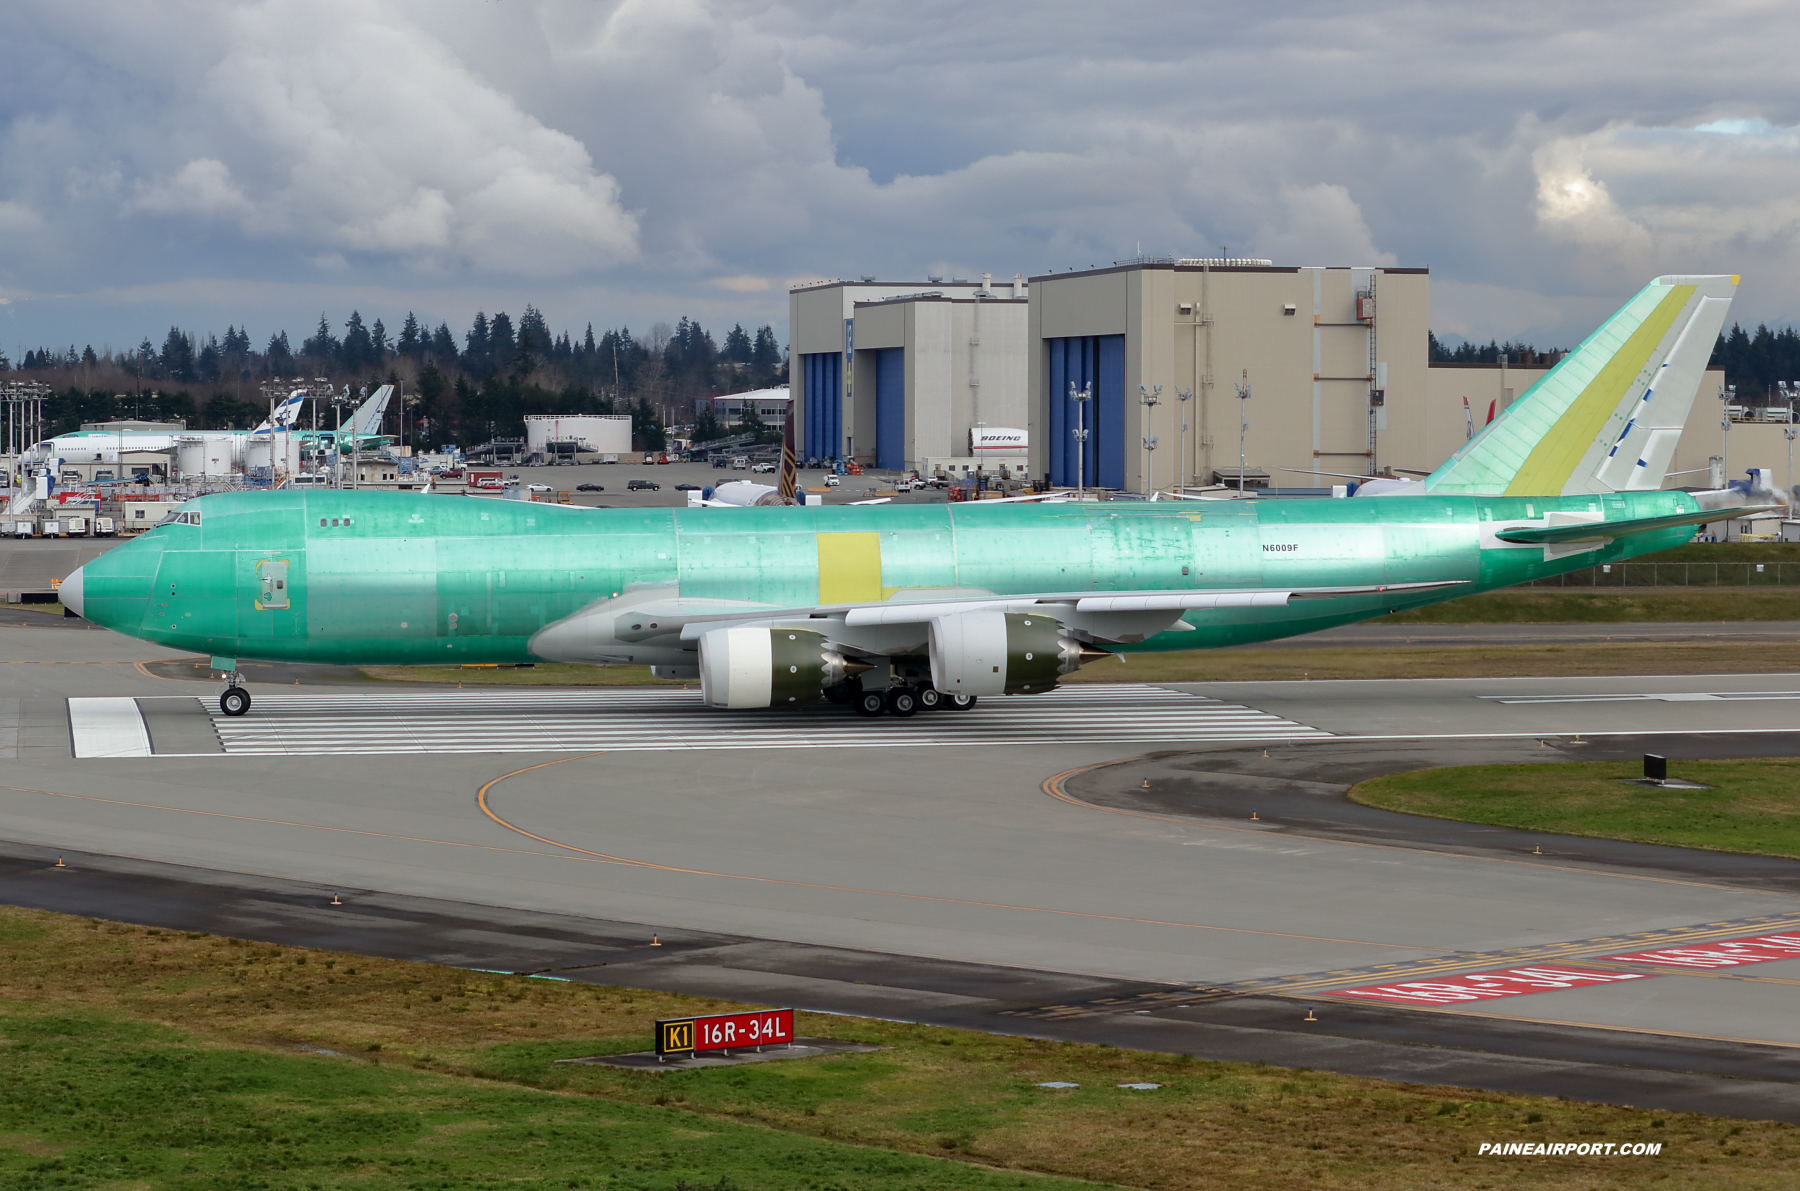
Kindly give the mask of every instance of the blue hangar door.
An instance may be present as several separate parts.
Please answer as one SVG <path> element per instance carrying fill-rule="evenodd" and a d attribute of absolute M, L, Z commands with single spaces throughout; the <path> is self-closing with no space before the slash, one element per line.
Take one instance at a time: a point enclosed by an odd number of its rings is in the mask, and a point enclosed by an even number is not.
<path fill-rule="evenodd" d="M 842 456 L 842 410 L 843 356 L 839 352 L 804 354 L 803 361 L 804 396 L 803 415 L 804 434 L 800 448 L 803 458 L 836 459 Z"/>
<path fill-rule="evenodd" d="M 906 466 L 905 420 L 905 360 L 903 347 L 878 350 L 876 368 L 876 466 L 883 469 L 900 470 Z"/>
<path fill-rule="evenodd" d="M 1118 489 L 1124 488 L 1126 459 L 1124 370 L 1125 340 L 1124 335 L 1053 338 L 1046 341 L 1050 352 L 1048 407 L 1050 480 L 1053 484 L 1074 486 L 1078 479 L 1078 444 L 1074 433 L 1080 421 L 1089 430 L 1080 476 L 1087 486 Z M 1071 382 L 1077 390 L 1093 385 L 1093 397 L 1081 412 L 1068 396 Z"/>

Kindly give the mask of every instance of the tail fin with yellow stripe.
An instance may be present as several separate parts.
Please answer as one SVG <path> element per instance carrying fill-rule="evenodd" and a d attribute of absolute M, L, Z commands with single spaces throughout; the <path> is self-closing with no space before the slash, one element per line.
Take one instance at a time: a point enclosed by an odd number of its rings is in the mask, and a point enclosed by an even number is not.
<path fill-rule="evenodd" d="M 1551 496 L 1660 489 L 1739 279 L 1735 276 L 1664 276 L 1650 283 L 1425 481 L 1425 490 L 1442 493 Z"/>

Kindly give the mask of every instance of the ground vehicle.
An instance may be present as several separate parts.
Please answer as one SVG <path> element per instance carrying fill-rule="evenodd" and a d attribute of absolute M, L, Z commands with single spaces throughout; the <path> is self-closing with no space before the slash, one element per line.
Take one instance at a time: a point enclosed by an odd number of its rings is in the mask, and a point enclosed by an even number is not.
<path fill-rule="evenodd" d="M 643 455 L 642 463 L 652 465 L 656 464 L 658 460 L 656 454 L 652 452 L 648 452 Z"/>
<path fill-rule="evenodd" d="M 660 491 L 660 484 L 654 481 L 643 479 L 631 479 L 627 485 L 627 491 Z"/>
<path fill-rule="evenodd" d="M 834 473 L 828 473 L 824 478 L 824 484 L 828 487 L 837 487 L 840 483 L 840 479 L 838 475 Z"/>
<path fill-rule="evenodd" d="M 545 484 L 532 483 L 527 485 L 527 491 L 534 494 L 539 493 L 549 493 L 554 491 L 553 486 Z"/>
<path fill-rule="evenodd" d="M 772 473 L 776 471 L 776 466 L 773 462 L 765 461 L 760 461 L 754 465 L 751 469 L 754 473 Z"/>
<path fill-rule="evenodd" d="M 680 491 L 697 491 L 702 489 L 701 485 L 686 482 L 674 485 L 675 490 Z"/>
<path fill-rule="evenodd" d="M 115 535 L 116 531 L 114 519 L 109 517 L 96 517 L 94 521 L 93 535 L 97 537 L 110 537 Z"/>
<path fill-rule="evenodd" d="M 721 456 L 714 456 L 711 460 L 712 467 L 716 469 L 722 469 L 726 468 L 730 465 L 730 461 L 727 457 Z"/>
<path fill-rule="evenodd" d="M 730 467 L 734 470 L 744 470 L 749 468 L 750 462 L 747 457 L 739 456 L 731 458 Z"/>
<path fill-rule="evenodd" d="M 600 463 L 605 464 L 617 464 L 619 460 L 617 454 L 608 453 L 601 456 Z"/>
<path fill-rule="evenodd" d="M 87 536 L 90 523 L 86 516 L 72 515 L 65 518 L 64 533 L 69 536 Z"/>
<path fill-rule="evenodd" d="M 588 483 L 583 483 L 576 486 L 576 491 L 581 492 L 597 492 L 604 491 L 603 485 Z"/>
<path fill-rule="evenodd" d="M 42 527 L 42 535 L 46 537 L 58 537 L 62 536 L 62 524 L 59 520 L 51 519 L 43 522 Z"/>

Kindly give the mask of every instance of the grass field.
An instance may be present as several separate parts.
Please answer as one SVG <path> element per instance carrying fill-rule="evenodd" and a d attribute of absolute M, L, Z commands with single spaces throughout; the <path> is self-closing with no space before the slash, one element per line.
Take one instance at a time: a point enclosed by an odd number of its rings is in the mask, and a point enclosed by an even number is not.
<path fill-rule="evenodd" d="M 804 1013 L 799 1031 L 881 1044 L 881 1052 L 660 1075 L 602 1067 L 553 1065 L 555 1059 L 646 1048 L 653 1019 L 726 1007 L 712 1001 L 302 950 L 16 909 L 0 912 L 0 1186 L 24 1189 L 406 1188 L 605 1187 L 618 1191 L 704 1189 L 1029 1188 L 1060 1191 L 1079 1179 L 1174 1191 L 1489 1188 L 1789 1188 L 1800 1152 L 1800 1128 L 1432 1087 Z M 1662 1141 L 1655 1158 L 1481 1159 L 1482 1141 Z M 1081 1084 L 1065 1092 L 1034 1086 L 1052 1079 Z M 1116 1086 L 1138 1080 L 1164 1085 L 1141 1093 Z"/>
<path fill-rule="evenodd" d="M 1781 621 L 1800 620 L 1800 587 L 1640 587 L 1636 588 L 1517 588 L 1468 596 L 1381 619 L 1383 624 L 1508 624 Z"/>
<path fill-rule="evenodd" d="M 1548 832 L 1796 858 L 1800 858 L 1800 759 L 1758 759 L 1671 762 L 1669 775 L 1708 786 L 1702 790 L 1644 787 L 1620 780 L 1642 776 L 1641 761 L 1467 767 L 1418 771 L 1365 781 L 1351 789 L 1349 797 L 1364 804 L 1402 812 Z"/>

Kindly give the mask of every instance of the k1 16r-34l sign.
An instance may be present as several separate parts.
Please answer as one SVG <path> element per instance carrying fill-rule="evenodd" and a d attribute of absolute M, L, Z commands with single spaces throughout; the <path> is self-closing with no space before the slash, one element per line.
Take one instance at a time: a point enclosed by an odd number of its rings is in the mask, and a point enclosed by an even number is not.
<path fill-rule="evenodd" d="M 762 1011 L 660 1020 L 656 1024 L 656 1053 L 663 1057 L 679 1056 L 771 1045 L 787 1045 L 793 1042 L 793 1009 L 777 1009 Z"/>

